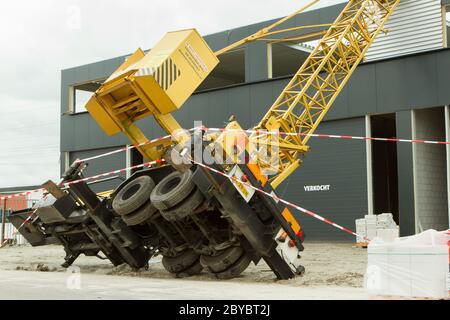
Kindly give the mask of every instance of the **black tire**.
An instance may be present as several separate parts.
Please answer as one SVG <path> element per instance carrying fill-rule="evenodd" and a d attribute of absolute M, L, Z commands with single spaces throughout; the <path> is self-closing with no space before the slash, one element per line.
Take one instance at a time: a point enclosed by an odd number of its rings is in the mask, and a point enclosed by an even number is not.
<path fill-rule="evenodd" d="M 147 203 L 137 210 L 135 212 L 125 215 L 122 216 L 123 221 L 129 226 L 135 226 L 140 224 L 151 218 L 157 211 L 157 209 L 152 205 L 150 201 L 147 201 Z"/>
<path fill-rule="evenodd" d="M 192 250 L 186 250 L 174 257 L 167 256 L 163 256 L 162 263 L 165 269 L 171 273 L 177 274 L 183 272 L 194 264 L 199 258 L 199 254 L 198 254 Z"/>
<path fill-rule="evenodd" d="M 214 273 L 214 274 L 217 279 L 226 280 L 238 277 L 239 275 L 247 269 L 251 262 L 251 261 L 250 257 L 246 254 L 245 254 L 240 258 L 239 257 L 238 261 L 226 270 L 222 272 L 218 273 Z"/>
<path fill-rule="evenodd" d="M 149 200 L 149 196 L 155 187 L 154 181 L 148 176 L 142 176 L 135 179 L 121 189 L 117 194 L 112 203 L 113 209 L 120 215 L 126 215 L 131 213 L 135 211 L 139 208 L 145 203 Z"/>
<path fill-rule="evenodd" d="M 177 205 L 183 201 L 193 190 L 195 186 L 192 180 L 192 173 L 190 170 L 184 173 L 174 172 L 169 175 L 160 182 L 158 184 L 153 190 L 150 197 L 151 201 L 155 207 L 161 210 L 166 210 L 171 208 Z"/>
<path fill-rule="evenodd" d="M 224 250 L 215 256 L 209 256 L 201 255 L 200 261 L 203 267 L 213 273 L 218 273 L 224 271 L 238 261 L 240 257 L 244 254 L 244 250 L 240 247 L 231 247 Z"/>
<path fill-rule="evenodd" d="M 201 264 L 199 260 L 197 260 L 194 264 L 183 271 L 179 273 L 176 274 L 176 277 L 179 278 L 185 278 L 201 274 L 203 270 L 203 266 Z"/>
<path fill-rule="evenodd" d="M 204 197 L 202 193 L 197 189 L 186 199 L 178 205 L 168 210 L 160 210 L 161 214 L 166 220 L 171 221 L 178 221 L 183 219 L 192 214 L 204 201 Z"/>

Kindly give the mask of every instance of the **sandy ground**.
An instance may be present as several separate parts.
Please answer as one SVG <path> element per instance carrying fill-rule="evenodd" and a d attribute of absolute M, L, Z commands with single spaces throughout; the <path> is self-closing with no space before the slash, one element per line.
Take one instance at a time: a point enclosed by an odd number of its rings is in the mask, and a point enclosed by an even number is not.
<path fill-rule="evenodd" d="M 238 278 L 226 281 L 218 281 L 206 273 L 187 279 L 176 279 L 163 268 L 158 257 L 150 261 L 149 269 L 135 272 L 126 266 L 113 267 L 109 262 L 93 257 L 81 257 L 73 264 L 81 269 L 82 291 L 67 290 L 66 281 L 69 275 L 60 265 L 63 261 L 64 252 L 61 246 L 50 246 L 35 248 L 27 246 L 0 248 L 0 298 L 5 299 L 11 297 L 11 293 L 6 294 L 4 290 L 14 284 L 16 288 L 12 294 L 16 298 L 30 299 L 47 287 L 48 299 L 65 297 L 73 299 L 223 299 L 367 299 L 363 287 L 363 280 L 367 259 L 367 250 L 353 247 L 350 243 L 342 244 L 308 243 L 302 257 L 306 271 L 305 276 L 285 281 L 276 281 L 274 274 L 263 261 L 257 266 L 252 265 Z M 36 292 L 30 289 L 29 282 L 38 283 Z M 221 283 L 221 291 L 217 290 L 217 283 Z"/>
<path fill-rule="evenodd" d="M 161 279 L 91 274 L 81 274 L 79 289 L 67 288 L 68 275 L 64 273 L 21 271 L 0 271 L 0 299 L 15 299 L 26 300 L 30 299 L 61 300 L 69 299 L 82 300 L 173 300 L 272 300 L 295 300 L 306 299 L 310 300 L 339 299 L 359 300 L 367 298 L 362 288 L 337 287 L 325 287 L 321 286 L 307 287 L 269 283 L 255 283 L 230 281 L 222 282 L 187 279 Z"/>

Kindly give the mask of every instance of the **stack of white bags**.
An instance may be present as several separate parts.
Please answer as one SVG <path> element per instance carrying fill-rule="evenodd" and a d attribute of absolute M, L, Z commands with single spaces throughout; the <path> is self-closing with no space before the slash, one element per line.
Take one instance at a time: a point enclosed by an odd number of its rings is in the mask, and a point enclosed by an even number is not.
<path fill-rule="evenodd" d="M 440 232 L 429 230 L 421 234 L 413 236 L 395 239 L 391 241 L 386 241 L 380 238 L 376 238 L 371 241 L 368 247 L 368 266 L 365 279 L 365 286 L 369 295 L 433 298 L 448 298 L 450 287 L 449 257 L 450 249 L 450 231 Z"/>

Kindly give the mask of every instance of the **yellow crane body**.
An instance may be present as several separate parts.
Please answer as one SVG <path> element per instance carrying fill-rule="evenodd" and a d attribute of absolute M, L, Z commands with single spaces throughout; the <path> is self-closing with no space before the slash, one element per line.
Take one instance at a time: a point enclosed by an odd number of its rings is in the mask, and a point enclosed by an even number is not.
<path fill-rule="evenodd" d="M 140 48 L 124 62 L 105 82 L 95 93 L 85 107 L 107 135 L 114 135 L 121 132 L 128 136 L 132 143 L 138 145 L 144 144 L 149 140 L 135 124 L 136 121 L 149 116 L 154 116 L 163 129 L 171 134 L 182 129 L 171 113 L 179 109 L 211 72 L 219 61 L 203 39 L 195 29 L 191 29 L 168 33 L 152 50 L 146 54 Z M 148 159 L 153 160 L 161 158 L 164 148 L 160 147 L 170 144 L 170 140 L 153 145 L 147 144 L 139 147 L 139 151 Z M 189 137 L 180 133 L 177 137 L 179 143 L 187 142 Z"/>
<path fill-rule="evenodd" d="M 276 188 L 301 165 L 301 156 L 309 150 L 307 143 L 310 136 L 317 128 L 379 33 L 385 31 L 383 26 L 401 0 L 351 0 L 328 30 L 315 48 L 260 122 L 254 129 L 260 131 L 278 131 L 282 133 L 276 143 L 278 162 L 274 165 L 256 157 L 254 161 L 262 168 L 272 172 L 270 179 L 272 187 Z M 184 103 L 207 77 L 219 62 L 217 57 L 235 48 L 268 36 L 305 28 L 305 26 L 273 31 L 274 28 L 295 16 L 318 1 L 316 0 L 293 14 L 261 30 L 250 36 L 214 53 L 195 29 L 168 33 L 147 55 L 139 48 L 124 64 L 117 69 L 88 102 L 87 109 L 107 134 L 112 135 L 122 131 L 127 135 L 133 144 L 142 144 L 149 140 L 134 123 L 138 120 L 152 115 L 167 133 L 172 134 L 182 128 L 171 114 L 180 108 Z M 147 158 L 153 160 L 161 157 L 171 141 L 160 141 L 155 145 L 149 144 L 139 147 L 139 151 Z M 274 143 L 270 135 L 254 133 L 249 140 L 268 146 L 269 152 Z M 219 141 L 226 141 L 225 151 L 230 148 L 230 142 L 235 136 L 225 131 Z M 178 143 L 186 143 L 190 138 L 182 133 L 175 138 Z M 241 128 L 237 122 L 228 126 L 232 129 Z"/>
<path fill-rule="evenodd" d="M 319 32 L 323 37 L 303 64 L 249 136 L 236 121 L 230 121 L 223 133 L 209 136 L 210 146 L 220 146 L 218 153 L 213 155 L 217 159 L 231 159 L 233 163 L 223 165 L 222 170 L 229 173 L 237 168 L 239 155 L 244 155 L 248 161 L 245 165 L 262 187 L 274 190 L 301 165 L 301 155 L 309 151 L 308 141 L 310 136 L 317 128 L 380 32 L 386 32 L 384 25 L 401 0 L 350 0 L 335 21 L 329 27 L 327 31 Z M 191 142 L 191 137 L 188 133 L 177 134 L 182 129 L 171 113 L 178 110 L 208 76 L 219 62 L 218 56 L 253 41 L 264 41 L 270 36 L 278 36 L 284 32 L 289 33 L 307 28 L 303 26 L 273 30 L 319 1 L 315 0 L 300 10 L 249 36 L 214 53 L 195 29 L 168 33 L 147 55 L 140 49 L 127 59 L 95 93 L 86 108 L 107 134 L 112 135 L 123 132 L 148 160 L 164 158 L 169 147 L 176 143 L 183 146 Z M 175 140 L 167 139 L 150 144 L 148 139 L 136 125 L 136 121 L 151 115 Z M 289 210 L 285 210 L 282 215 L 297 235 L 301 227 Z M 283 39 L 288 42 L 308 39 L 309 35 L 294 36 L 289 35 Z M 269 161 L 261 155 L 261 149 L 275 157 L 277 162 Z M 277 38 L 276 43 L 284 40 Z M 323 25 L 310 26 L 316 28 Z"/>

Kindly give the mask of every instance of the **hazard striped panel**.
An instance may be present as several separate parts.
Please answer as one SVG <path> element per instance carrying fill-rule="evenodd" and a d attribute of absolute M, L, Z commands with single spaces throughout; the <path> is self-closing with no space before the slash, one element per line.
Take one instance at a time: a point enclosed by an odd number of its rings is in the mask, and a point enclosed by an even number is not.
<path fill-rule="evenodd" d="M 168 89 L 177 79 L 181 74 L 180 70 L 173 61 L 169 58 L 158 68 L 155 75 L 154 76 L 156 80 L 164 90 L 168 90 Z"/>
<path fill-rule="evenodd" d="M 180 77 L 181 73 L 180 69 L 177 66 L 173 61 L 173 60 L 169 58 L 162 63 L 160 67 L 144 68 L 140 69 L 136 75 L 137 76 L 145 76 L 152 75 L 155 79 L 164 90 L 166 90 Z"/>
<path fill-rule="evenodd" d="M 154 67 L 150 68 L 143 68 L 139 69 L 139 70 L 136 74 L 136 76 L 153 76 L 156 72 L 157 69 Z"/>

